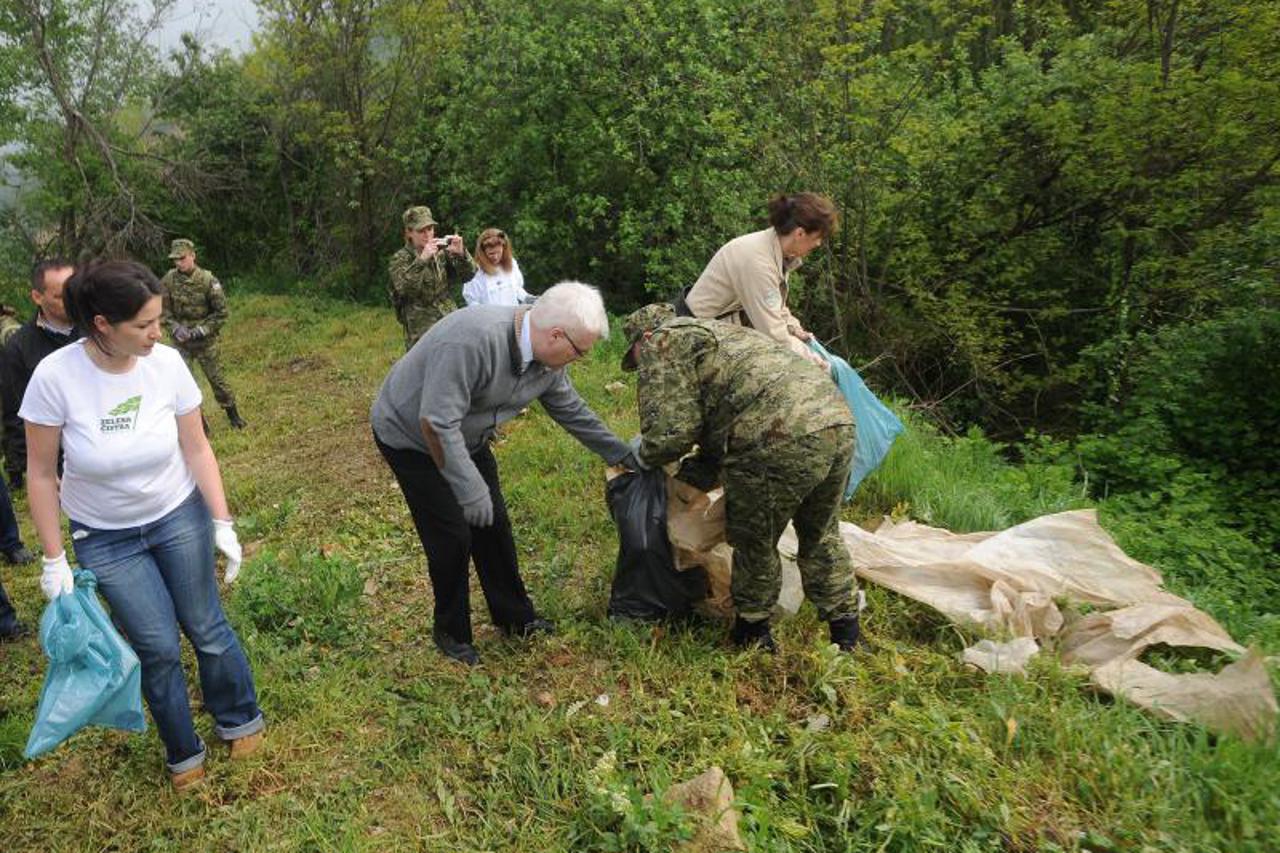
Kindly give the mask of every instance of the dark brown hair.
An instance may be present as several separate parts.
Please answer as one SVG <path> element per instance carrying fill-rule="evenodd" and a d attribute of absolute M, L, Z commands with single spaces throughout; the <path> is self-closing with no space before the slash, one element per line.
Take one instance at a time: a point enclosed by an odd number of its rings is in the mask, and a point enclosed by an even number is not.
<path fill-rule="evenodd" d="M 68 316 L 76 326 L 104 352 L 110 352 L 94 322 L 95 316 L 102 316 L 112 325 L 133 319 L 153 297 L 163 294 L 160 282 L 148 268 L 134 261 L 106 261 L 91 263 L 75 272 L 68 280 L 65 286 L 63 301 Z"/>
<path fill-rule="evenodd" d="M 46 285 L 45 280 L 45 275 L 49 271 L 71 268 L 74 266 L 71 262 L 62 258 L 55 257 L 39 261 L 32 268 L 31 277 L 32 287 L 36 292 L 44 293 Z"/>
<path fill-rule="evenodd" d="M 797 227 L 803 228 L 806 232 L 820 232 L 824 238 L 829 238 L 838 224 L 839 215 L 835 205 L 828 197 L 819 194 L 803 192 L 792 194 L 779 194 L 768 202 L 769 222 L 780 237 L 790 233 Z"/>
<path fill-rule="evenodd" d="M 475 261 L 485 273 L 492 275 L 496 272 L 497 268 L 489 262 L 483 251 L 484 244 L 494 239 L 499 239 L 503 244 L 503 254 L 498 265 L 505 271 L 510 272 L 512 268 L 513 250 L 511 240 L 502 230 L 495 228 L 488 228 L 481 232 L 477 240 L 474 256 Z"/>

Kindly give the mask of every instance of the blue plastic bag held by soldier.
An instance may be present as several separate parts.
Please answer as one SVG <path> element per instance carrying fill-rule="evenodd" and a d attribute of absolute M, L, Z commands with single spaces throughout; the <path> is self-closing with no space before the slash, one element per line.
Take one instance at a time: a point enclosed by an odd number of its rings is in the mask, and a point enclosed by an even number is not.
<path fill-rule="evenodd" d="M 35 721 L 24 751 L 25 758 L 33 758 L 51 750 L 85 726 L 98 725 L 138 732 L 145 731 L 141 692 L 141 670 L 135 653 L 113 627 L 96 594 L 96 579 L 91 572 L 77 571 L 74 591 L 60 595 L 48 604 L 41 620 L 40 639 L 50 663 L 37 708 Z"/>

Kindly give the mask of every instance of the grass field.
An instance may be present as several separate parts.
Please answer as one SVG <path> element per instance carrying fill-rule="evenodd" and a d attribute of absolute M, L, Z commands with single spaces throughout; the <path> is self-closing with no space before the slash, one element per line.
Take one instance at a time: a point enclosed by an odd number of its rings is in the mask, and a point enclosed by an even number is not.
<path fill-rule="evenodd" d="M 473 598 L 482 666 L 468 670 L 441 657 L 430 643 L 430 588 L 402 498 L 369 438 L 367 408 L 401 343 L 389 311 L 319 300 L 253 295 L 237 297 L 223 345 L 249 430 L 236 433 L 213 406 L 214 440 L 248 560 L 237 584 L 225 591 L 228 609 L 252 663 L 270 729 L 262 755 L 234 765 L 213 749 L 207 783 L 192 797 L 170 792 L 158 738 L 91 729 L 35 763 L 20 758 L 44 674 L 37 643 L 0 645 L 0 843 L 5 851 L 666 851 L 689 833 L 689 819 L 643 796 L 719 764 L 735 785 L 744 834 L 752 851 L 1274 851 L 1280 819 L 1280 755 L 1275 745 L 1251 745 L 1159 720 L 1090 692 L 1084 679 L 1041 656 L 1026 679 L 975 675 L 955 659 L 972 636 L 913 603 L 871 588 L 864 649 L 853 658 L 834 653 L 810 608 L 779 628 L 779 656 L 732 651 L 719 624 L 674 629 L 613 624 L 604 617 L 617 541 L 603 501 L 602 465 L 536 409 L 511 423 L 497 452 L 528 586 L 559 634 L 530 643 L 502 639 L 489 627 L 478 590 Z M 860 521 L 889 510 L 954 527 L 996 527 L 1082 503 L 1078 489 L 1058 470 L 1011 467 L 965 444 L 930 443 L 913 431 L 846 516 Z M 625 437 L 635 430 L 633 379 L 618 370 L 616 339 L 573 368 L 574 382 L 605 420 Z M 34 568 L 0 568 L 23 617 L 34 622 L 42 606 Z M 201 734 L 212 743 L 211 722 L 201 715 Z"/>

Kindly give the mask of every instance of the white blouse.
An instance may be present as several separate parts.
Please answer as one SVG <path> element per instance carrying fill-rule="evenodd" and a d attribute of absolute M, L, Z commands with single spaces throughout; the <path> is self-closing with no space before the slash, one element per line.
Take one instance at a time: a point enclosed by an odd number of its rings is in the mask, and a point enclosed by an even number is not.
<path fill-rule="evenodd" d="M 478 268 L 474 277 L 463 286 L 463 296 L 467 305 L 505 305 L 514 306 L 530 300 L 530 295 L 523 289 L 523 277 L 517 261 L 513 258 L 510 272 L 498 267 L 494 274 L 489 274 Z"/>

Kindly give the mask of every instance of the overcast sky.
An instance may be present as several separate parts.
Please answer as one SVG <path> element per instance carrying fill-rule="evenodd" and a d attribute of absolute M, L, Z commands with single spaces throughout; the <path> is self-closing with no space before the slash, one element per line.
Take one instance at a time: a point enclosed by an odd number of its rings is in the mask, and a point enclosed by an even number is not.
<path fill-rule="evenodd" d="M 252 0 L 176 0 L 174 11 L 165 25 L 156 35 L 156 47 L 164 56 L 177 44 L 182 32 L 193 32 L 207 48 L 224 47 L 237 54 L 249 49 L 251 42 L 251 34 L 257 25 L 257 8 Z M 145 10 L 146 0 L 139 4 Z"/>

